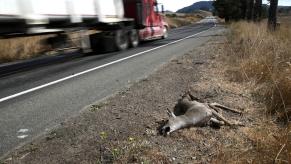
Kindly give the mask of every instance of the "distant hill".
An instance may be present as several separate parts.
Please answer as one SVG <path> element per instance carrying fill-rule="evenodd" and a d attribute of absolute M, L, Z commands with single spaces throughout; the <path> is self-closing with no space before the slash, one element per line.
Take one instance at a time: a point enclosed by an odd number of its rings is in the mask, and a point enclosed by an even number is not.
<path fill-rule="evenodd" d="M 282 15 L 282 14 L 286 14 L 285 15 L 287 14 L 290 15 L 291 13 L 291 6 L 278 6 L 278 13 Z"/>
<path fill-rule="evenodd" d="M 291 10 L 291 6 L 278 6 L 278 9 L 286 9 Z"/>
<path fill-rule="evenodd" d="M 199 10 L 212 11 L 214 8 L 212 4 L 213 4 L 213 1 L 199 1 L 201 2 L 197 2 L 189 6 L 183 8 L 176 11 L 178 13 L 191 13 L 197 10 Z"/>

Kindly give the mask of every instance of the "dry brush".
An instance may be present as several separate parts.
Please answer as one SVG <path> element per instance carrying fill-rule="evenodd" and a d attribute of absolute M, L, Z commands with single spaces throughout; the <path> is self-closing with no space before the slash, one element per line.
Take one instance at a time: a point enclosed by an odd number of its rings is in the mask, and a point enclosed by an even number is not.
<path fill-rule="evenodd" d="M 280 120 L 290 121 L 291 113 L 291 38 L 291 30 L 289 25 L 283 25 L 275 32 L 269 32 L 265 23 L 255 24 L 257 23 L 239 22 L 230 25 L 231 33 L 228 38 L 229 44 L 226 44 L 226 53 L 230 58 L 228 59 L 231 66 L 235 73 L 236 79 L 251 82 L 253 82 L 253 86 L 254 92 L 260 100 L 266 103 L 267 107 L 267 113 L 276 114 Z"/>

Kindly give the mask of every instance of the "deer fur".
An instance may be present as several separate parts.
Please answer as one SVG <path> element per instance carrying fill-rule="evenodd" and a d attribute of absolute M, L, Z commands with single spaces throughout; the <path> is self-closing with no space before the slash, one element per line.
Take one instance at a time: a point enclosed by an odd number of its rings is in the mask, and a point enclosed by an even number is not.
<path fill-rule="evenodd" d="M 190 95 L 186 95 L 180 100 L 178 102 L 174 109 L 174 112 L 168 110 L 169 119 L 167 123 L 161 128 L 161 132 L 162 134 L 167 135 L 175 131 L 180 129 L 185 128 L 192 126 L 203 126 L 212 123 L 219 126 L 224 125 L 232 126 L 235 125 L 242 125 L 241 123 L 237 122 L 231 122 L 226 119 L 220 114 L 219 114 L 221 109 L 228 110 L 237 113 L 241 114 L 241 112 L 216 103 L 202 103 L 195 100 L 190 99 L 194 96 Z"/>

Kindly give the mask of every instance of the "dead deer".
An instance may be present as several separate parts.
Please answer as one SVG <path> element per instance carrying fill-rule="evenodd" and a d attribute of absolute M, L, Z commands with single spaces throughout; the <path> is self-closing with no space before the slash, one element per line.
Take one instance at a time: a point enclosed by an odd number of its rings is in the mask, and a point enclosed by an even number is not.
<path fill-rule="evenodd" d="M 176 130 L 192 126 L 202 126 L 211 123 L 215 125 L 221 126 L 222 125 L 235 126 L 233 125 L 243 126 L 241 123 L 237 122 L 231 122 L 226 119 L 220 114 L 219 114 L 221 109 L 228 110 L 237 113 L 241 114 L 242 112 L 235 110 L 219 104 L 217 103 L 202 103 L 192 99 L 196 99 L 190 94 L 185 95 L 187 96 L 183 96 L 181 100 L 180 99 L 174 109 L 174 112 L 168 110 L 169 119 L 167 123 L 161 128 L 161 133 L 164 135 L 168 135 Z"/>

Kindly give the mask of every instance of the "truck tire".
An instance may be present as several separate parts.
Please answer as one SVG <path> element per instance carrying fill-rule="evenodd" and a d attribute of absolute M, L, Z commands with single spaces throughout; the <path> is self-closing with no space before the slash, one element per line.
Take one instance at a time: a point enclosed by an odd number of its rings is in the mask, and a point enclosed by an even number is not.
<path fill-rule="evenodd" d="M 125 31 L 123 30 L 117 30 L 116 29 L 114 38 L 115 42 L 115 45 L 116 49 L 120 51 L 125 50 L 128 48 L 129 44 L 128 37 Z"/>
<path fill-rule="evenodd" d="M 162 39 L 164 39 L 168 37 L 168 29 L 165 25 L 163 29 L 163 34 Z"/>
<path fill-rule="evenodd" d="M 129 36 L 129 41 L 130 47 L 134 48 L 138 46 L 139 44 L 139 38 L 138 31 L 134 29 L 130 31 Z"/>

